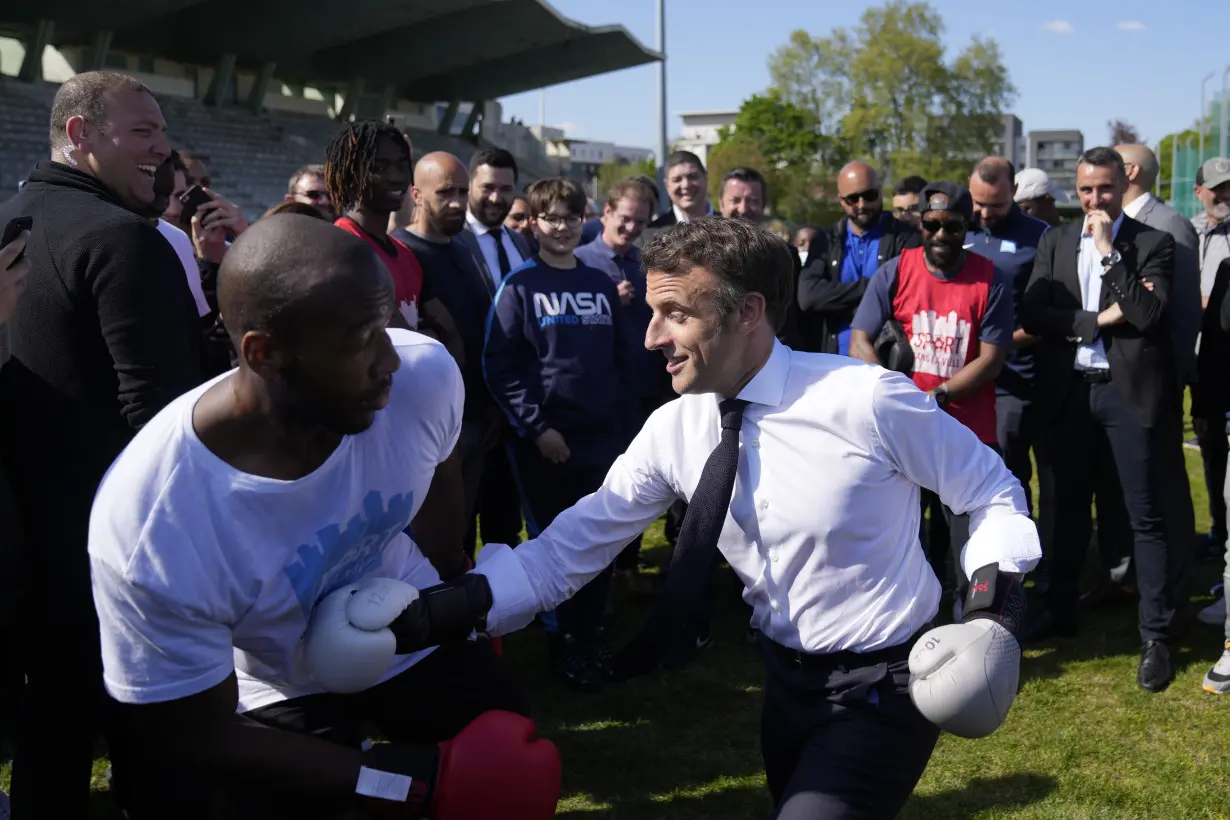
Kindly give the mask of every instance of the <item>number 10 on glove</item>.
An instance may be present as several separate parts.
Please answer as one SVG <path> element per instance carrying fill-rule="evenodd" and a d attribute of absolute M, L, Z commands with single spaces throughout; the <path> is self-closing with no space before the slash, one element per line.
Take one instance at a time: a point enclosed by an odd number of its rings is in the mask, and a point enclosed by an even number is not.
<path fill-rule="evenodd" d="M 977 570 L 971 579 L 963 621 L 929 630 L 918 639 L 909 656 L 910 696 L 921 714 L 944 731 L 966 738 L 979 738 L 989 735 L 1005 721 L 1018 689 L 1021 649 L 1017 636 L 1023 623 L 1025 599 L 1020 580 L 992 564 Z"/>

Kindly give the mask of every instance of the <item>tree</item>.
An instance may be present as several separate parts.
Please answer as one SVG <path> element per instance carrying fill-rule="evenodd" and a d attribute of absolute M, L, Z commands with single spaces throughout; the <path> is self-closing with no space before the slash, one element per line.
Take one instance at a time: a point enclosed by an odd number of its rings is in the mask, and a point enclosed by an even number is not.
<path fill-rule="evenodd" d="M 1137 144 L 1142 142 L 1135 126 L 1122 119 L 1117 119 L 1108 121 L 1107 125 L 1109 136 L 1109 145 L 1113 146 L 1127 144 Z"/>
<path fill-rule="evenodd" d="M 631 163 L 620 160 L 609 161 L 600 166 L 597 173 L 597 184 L 599 195 L 603 200 L 614 184 L 632 175 L 644 173 L 652 178 L 656 178 L 656 167 L 653 159 L 643 159 Z M 601 206 L 602 199 L 598 202 Z"/>
<path fill-rule="evenodd" d="M 710 198 L 716 204 L 719 200 L 722 175 L 736 167 L 745 166 L 757 169 L 766 179 L 768 209 L 777 216 L 796 222 L 810 221 L 816 206 L 815 189 L 825 181 L 823 157 L 833 141 L 822 134 L 816 119 L 810 112 L 786 100 L 775 91 L 745 99 L 732 126 L 721 129 L 719 142 L 710 150 L 708 163 Z"/>
<path fill-rule="evenodd" d="M 1177 175 L 1180 188 L 1194 184 L 1194 177 L 1198 162 L 1194 156 L 1194 147 L 1198 145 L 1198 131 L 1189 129 L 1182 132 L 1167 135 L 1161 139 L 1155 153 L 1159 161 L 1159 198 L 1165 201 L 1174 201 L 1174 195 L 1171 184 L 1174 173 L 1172 169 L 1172 158 L 1177 146 L 1178 152 L 1179 166 Z"/>
<path fill-rule="evenodd" d="M 929 3 L 892 0 L 883 6 L 867 9 L 853 29 L 836 29 L 827 37 L 815 38 L 800 29 L 770 57 L 769 68 L 774 87 L 784 99 L 811 113 L 824 131 L 833 135 L 836 149 L 829 154 L 830 165 L 840 158 L 864 157 L 899 177 L 907 169 L 926 172 L 930 178 L 963 177 L 976 159 L 1001 138 L 1003 111 L 1016 97 L 996 41 L 977 37 L 953 60 L 945 62 L 942 17 Z"/>

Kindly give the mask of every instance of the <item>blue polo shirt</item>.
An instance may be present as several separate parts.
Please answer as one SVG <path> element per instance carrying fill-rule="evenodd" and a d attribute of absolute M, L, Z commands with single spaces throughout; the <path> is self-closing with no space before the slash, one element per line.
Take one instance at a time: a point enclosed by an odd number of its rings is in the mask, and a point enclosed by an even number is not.
<path fill-rule="evenodd" d="M 886 214 L 882 214 L 881 218 L 877 225 L 860 236 L 852 231 L 847 219 L 840 274 L 840 281 L 845 284 L 849 284 L 872 277 L 879 266 L 878 261 L 879 244 L 883 234 L 883 227 Z M 837 335 L 838 353 L 842 355 L 848 355 L 851 330 L 849 323 L 842 323 Z"/>
<path fill-rule="evenodd" d="M 621 325 L 625 342 L 631 349 L 629 353 L 629 365 L 630 391 L 639 398 L 656 398 L 671 395 L 670 378 L 665 368 L 665 358 L 660 350 L 646 350 L 644 343 L 652 312 L 645 300 L 646 276 L 641 264 L 639 248 L 632 247 L 622 256 L 607 245 L 600 235 L 591 242 L 578 247 L 574 253 L 581 263 L 605 273 L 617 287 L 619 283 L 626 280 L 631 282 L 637 293 L 629 305 L 617 307 L 622 320 Z"/>
<path fill-rule="evenodd" d="M 968 251 L 990 259 L 998 270 L 1013 284 L 1013 329 L 1020 329 L 1020 307 L 1032 270 L 1040 237 L 1049 229 L 1049 225 L 1024 213 L 1014 204 L 1010 214 L 991 228 L 967 232 L 964 246 Z M 1013 349 L 996 383 L 997 393 L 1008 393 L 1024 399 L 1030 397 L 1034 373 L 1032 348 Z"/>

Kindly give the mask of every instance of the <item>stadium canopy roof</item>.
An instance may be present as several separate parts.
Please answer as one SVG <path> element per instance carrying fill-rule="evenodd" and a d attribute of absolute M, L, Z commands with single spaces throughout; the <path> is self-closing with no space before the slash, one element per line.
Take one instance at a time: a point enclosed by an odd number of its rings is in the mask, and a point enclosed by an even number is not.
<path fill-rule="evenodd" d="M 401 96 L 417 100 L 485 100 L 656 61 L 661 56 L 638 42 L 621 26 L 588 27 L 566 19 L 542 0 L 225 0 L 61 0 L 49 7 L 24 2 L 0 13 L 0 24 L 33 24 L 41 17 L 54 17 L 53 45 L 92 45 L 99 30 L 113 30 L 112 49 L 201 65 L 214 65 L 222 54 L 235 53 L 238 67 L 251 69 L 275 60 L 277 78 L 291 84 L 343 85 L 362 76 L 370 93 L 392 82 Z"/>

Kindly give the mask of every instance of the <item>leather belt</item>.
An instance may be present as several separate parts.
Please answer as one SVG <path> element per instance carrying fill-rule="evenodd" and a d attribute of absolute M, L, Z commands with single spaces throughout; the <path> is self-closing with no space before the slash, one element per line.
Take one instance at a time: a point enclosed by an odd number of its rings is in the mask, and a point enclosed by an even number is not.
<path fill-rule="evenodd" d="M 1073 371 L 1085 382 L 1091 384 L 1105 384 L 1111 382 L 1112 378 L 1111 373 L 1109 369 L 1094 369 L 1090 370 L 1079 370 Z"/>

